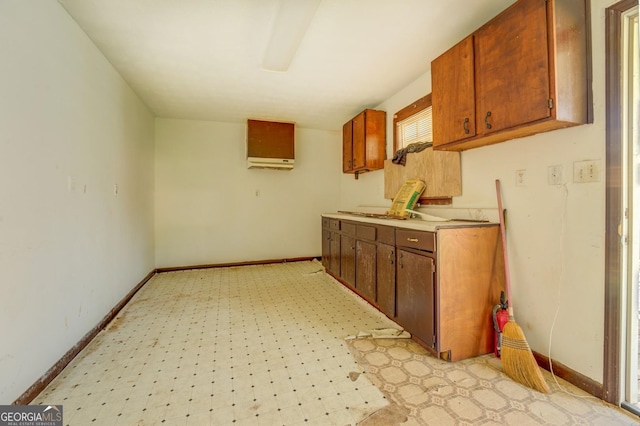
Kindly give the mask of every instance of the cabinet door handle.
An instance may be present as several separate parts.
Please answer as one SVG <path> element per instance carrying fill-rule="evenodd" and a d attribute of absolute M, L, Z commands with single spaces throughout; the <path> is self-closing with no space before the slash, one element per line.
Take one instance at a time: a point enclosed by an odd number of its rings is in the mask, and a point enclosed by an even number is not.
<path fill-rule="evenodd" d="M 417 242 L 420 240 L 417 238 L 411 238 L 409 237 L 408 236 L 407 241 L 412 242 Z"/>
<path fill-rule="evenodd" d="M 489 129 L 493 128 L 492 127 L 492 126 L 489 122 L 489 117 L 491 116 L 491 112 L 489 110 L 486 114 L 485 119 L 486 128 Z"/>
<path fill-rule="evenodd" d="M 469 129 L 468 127 L 469 119 L 467 116 L 464 120 L 463 127 L 465 134 L 469 134 Z"/>

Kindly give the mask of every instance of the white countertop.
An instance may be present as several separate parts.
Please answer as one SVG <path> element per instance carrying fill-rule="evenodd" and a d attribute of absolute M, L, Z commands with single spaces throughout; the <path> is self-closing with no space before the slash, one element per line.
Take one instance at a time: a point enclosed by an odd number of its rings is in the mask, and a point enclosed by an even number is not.
<path fill-rule="evenodd" d="M 435 232 L 440 228 L 469 227 L 496 226 L 498 222 L 473 222 L 465 220 L 430 221 L 419 219 L 391 219 L 354 215 L 346 213 L 324 213 L 321 217 L 343 220 L 347 220 L 380 225 L 391 226 L 402 228 Z"/>

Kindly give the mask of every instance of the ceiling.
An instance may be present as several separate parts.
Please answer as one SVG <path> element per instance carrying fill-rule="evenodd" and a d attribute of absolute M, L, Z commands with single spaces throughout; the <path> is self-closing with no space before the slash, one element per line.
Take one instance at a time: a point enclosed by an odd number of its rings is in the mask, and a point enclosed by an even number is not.
<path fill-rule="evenodd" d="M 363 109 L 374 107 L 428 71 L 432 60 L 514 2 L 508 0 L 321 0 L 313 16 L 287 72 L 266 71 L 261 64 L 278 14 L 280 0 L 58 0 L 157 117 L 234 122 L 243 122 L 248 118 L 294 122 L 300 127 L 335 130 Z"/>

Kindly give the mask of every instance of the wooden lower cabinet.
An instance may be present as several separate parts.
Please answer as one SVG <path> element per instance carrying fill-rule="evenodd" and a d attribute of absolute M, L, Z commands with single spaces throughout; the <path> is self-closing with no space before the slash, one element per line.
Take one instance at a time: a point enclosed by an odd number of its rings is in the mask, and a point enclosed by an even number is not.
<path fill-rule="evenodd" d="M 437 245 L 438 249 L 436 297 L 437 341 L 438 354 L 453 361 L 493 352 L 493 328 L 491 310 L 498 303 L 501 291 L 505 291 L 504 261 L 499 227 L 470 227 L 468 228 L 445 228 L 438 231 Z"/>
<path fill-rule="evenodd" d="M 428 347 L 435 349 L 436 336 L 435 323 L 435 263 L 432 257 L 407 251 L 402 249 L 398 249 L 397 256 L 396 289 L 397 322 L 419 339 Z"/>
<path fill-rule="evenodd" d="M 340 264 L 341 260 L 340 251 L 340 237 L 339 228 L 340 222 L 334 219 L 324 218 L 322 220 L 322 264 L 330 274 L 338 276 L 340 275 Z"/>
<path fill-rule="evenodd" d="M 329 243 L 330 252 L 328 256 L 329 260 L 329 270 L 335 275 L 339 276 L 341 272 L 341 237 L 339 233 L 331 231 L 330 234 L 330 245 Z"/>
<path fill-rule="evenodd" d="M 355 288 L 356 269 L 355 256 L 356 253 L 355 248 L 356 242 L 355 238 L 347 235 L 341 235 L 340 240 L 340 248 L 341 252 L 340 261 L 340 277 L 350 288 Z"/>
<path fill-rule="evenodd" d="M 396 319 L 396 262 L 395 247 L 388 244 L 378 244 L 377 249 L 376 267 L 377 279 L 377 295 L 376 302 L 379 309 L 391 319 Z"/>
<path fill-rule="evenodd" d="M 323 223 L 322 259 L 329 273 L 399 324 L 436 356 L 451 361 L 455 361 L 493 352 L 492 308 L 499 302 L 500 292 L 505 290 L 504 264 L 499 226 L 441 226 L 434 232 L 412 230 L 404 228 L 369 224 L 362 226 L 353 221 L 333 219 L 338 222 Z"/>
<path fill-rule="evenodd" d="M 331 231 L 325 227 L 323 221 L 322 236 L 322 253 L 321 262 L 324 267 L 328 270 L 330 270 L 331 248 Z"/>
<path fill-rule="evenodd" d="M 366 299 L 372 302 L 376 302 L 376 278 L 377 256 L 377 248 L 375 243 L 363 241 L 356 241 L 356 248 L 355 259 L 356 263 L 355 274 L 355 286 L 359 293 Z"/>

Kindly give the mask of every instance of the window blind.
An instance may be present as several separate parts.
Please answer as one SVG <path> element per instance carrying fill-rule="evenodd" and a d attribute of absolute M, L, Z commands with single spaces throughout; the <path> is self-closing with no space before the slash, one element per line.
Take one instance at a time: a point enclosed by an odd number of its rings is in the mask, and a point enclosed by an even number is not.
<path fill-rule="evenodd" d="M 430 106 L 421 111 L 397 123 L 398 136 L 401 149 L 412 143 L 433 142 L 432 131 L 432 107 Z"/>

